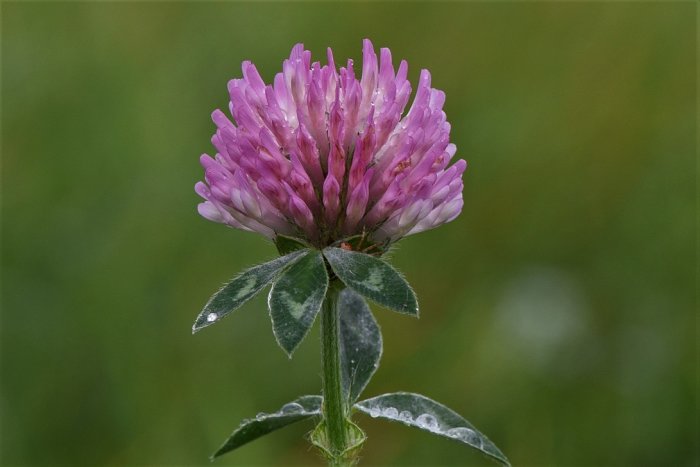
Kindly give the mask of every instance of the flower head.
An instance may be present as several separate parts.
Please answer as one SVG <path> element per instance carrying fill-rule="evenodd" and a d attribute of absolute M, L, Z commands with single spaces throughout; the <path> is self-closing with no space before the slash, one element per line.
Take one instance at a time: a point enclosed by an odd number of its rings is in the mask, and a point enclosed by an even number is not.
<path fill-rule="evenodd" d="M 363 44 L 363 60 L 360 80 L 356 77 L 352 59 L 344 67 L 336 68 L 331 49 L 327 51 L 327 65 L 311 61 L 311 53 L 297 43 L 271 85 L 266 85 L 253 64 L 247 61 L 242 64 L 243 78 L 229 81 L 230 111 L 235 124 L 219 109 L 211 115 L 218 129 L 211 140 L 217 151 L 214 159 L 204 153 L 201 158 L 206 182 L 198 182 L 194 190 L 207 201 L 199 205 L 199 213 L 206 218 L 236 228 L 258 232 L 273 239 L 279 234 L 302 238 L 320 247 L 352 235 L 364 233 L 374 242 L 393 242 L 407 235 L 423 231 L 453 220 L 462 209 L 462 175 L 467 163 L 461 159 L 447 167 L 457 148 L 449 142 L 450 126 L 442 109 L 445 93 L 431 87 L 430 72 L 421 70 L 416 94 L 407 112 L 403 115 L 411 93 L 405 60 L 395 71 L 389 49 L 382 48 L 378 59 L 371 42 L 366 39 Z"/>

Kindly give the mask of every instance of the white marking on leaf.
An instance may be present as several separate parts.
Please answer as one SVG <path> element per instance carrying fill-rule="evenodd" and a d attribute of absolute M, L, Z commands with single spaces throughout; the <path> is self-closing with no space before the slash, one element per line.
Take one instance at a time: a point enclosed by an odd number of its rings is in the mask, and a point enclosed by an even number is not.
<path fill-rule="evenodd" d="M 236 292 L 236 295 L 233 297 L 233 301 L 237 301 L 251 292 L 255 287 L 257 283 L 257 280 L 255 276 L 251 275 L 246 280 L 245 284 L 240 287 Z"/>
<path fill-rule="evenodd" d="M 375 267 L 371 269 L 366 280 L 361 282 L 362 285 L 368 289 L 377 292 L 381 292 L 383 289 L 383 275 L 381 269 Z"/>
<path fill-rule="evenodd" d="M 286 308 L 288 309 L 291 316 L 297 320 L 301 320 L 305 312 L 308 308 L 309 302 L 314 302 L 314 296 L 309 297 L 302 302 L 297 302 L 287 291 L 281 291 L 280 294 L 279 299 L 284 303 Z"/>

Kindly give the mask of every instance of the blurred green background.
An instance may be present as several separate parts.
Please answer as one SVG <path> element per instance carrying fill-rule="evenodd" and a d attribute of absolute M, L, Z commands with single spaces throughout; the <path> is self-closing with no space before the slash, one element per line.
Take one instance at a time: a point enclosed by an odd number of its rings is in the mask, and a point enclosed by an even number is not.
<path fill-rule="evenodd" d="M 420 321 L 375 308 L 386 341 L 383 363 L 366 395 L 402 389 L 424 393 L 460 411 L 520 466 L 698 465 L 696 315 L 696 12 L 694 3 L 300 3 L 74 3 L 6 2 L 2 4 L 2 457 L 3 465 L 202 465 L 240 420 L 320 389 L 319 342 L 316 328 L 290 362 L 274 341 L 262 296 L 222 323 L 192 337 L 189 326 L 205 301 L 219 285 L 245 267 L 273 257 L 275 249 L 262 238 L 205 221 L 197 215 L 193 184 L 203 176 L 197 156 L 212 151 L 210 111 L 227 106 L 226 80 L 240 76 L 240 61 L 251 58 L 269 82 L 295 42 L 304 42 L 317 59 L 332 45 L 337 60 L 360 57 L 362 37 L 409 61 L 412 83 L 422 67 L 433 71 L 433 85 L 447 92 L 446 109 L 459 155 L 467 160 L 463 214 L 453 224 L 403 241 L 392 259 L 416 288 L 423 307 Z M 489 465 L 488 461 L 457 443 L 358 415 L 357 420 L 370 436 L 362 455 L 365 465 Z M 321 465 L 302 437 L 312 426 L 303 423 L 263 438 L 218 461 L 220 465 Z"/>

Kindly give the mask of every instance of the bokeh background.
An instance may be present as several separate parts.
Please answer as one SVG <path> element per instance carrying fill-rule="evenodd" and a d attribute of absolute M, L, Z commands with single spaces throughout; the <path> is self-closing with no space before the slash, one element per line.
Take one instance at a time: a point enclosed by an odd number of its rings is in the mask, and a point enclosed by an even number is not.
<path fill-rule="evenodd" d="M 320 59 L 331 45 L 339 63 L 345 56 L 360 59 L 362 37 L 408 60 L 413 83 L 422 67 L 433 71 L 433 85 L 447 92 L 446 109 L 459 155 L 467 159 L 463 215 L 450 225 L 403 241 L 392 259 L 414 285 L 423 306 L 420 321 L 375 308 L 385 339 L 384 363 L 366 391 L 368 396 L 396 390 L 420 391 L 455 408 L 497 443 L 517 466 L 698 465 L 696 277 L 696 6 L 693 2 L 379 3 L 201 3 L 3 2 L 2 7 L 2 460 L 3 465 L 207 465 L 207 457 L 243 418 L 274 409 L 296 396 L 320 391 L 319 332 L 315 329 L 291 361 L 275 344 L 261 296 L 218 325 L 192 337 L 189 326 L 211 292 L 243 268 L 274 256 L 274 248 L 262 238 L 205 221 L 196 214 L 195 182 L 203 176 L 197 156 L 210 150 L 210 111 L 227 106 L 226 80 L 240 75 L 240 61 L 252 59 L 269 81 L 295 42 L 303 42 Z M 488 461 L 455 442 L 357 415 L 369 438 L 362 455 L 365 465 L 489 465 Z M 321 465 L 303 438 L 312 425 L 301 423 L 259 440 L 219 460 L 220 465 Z"/>

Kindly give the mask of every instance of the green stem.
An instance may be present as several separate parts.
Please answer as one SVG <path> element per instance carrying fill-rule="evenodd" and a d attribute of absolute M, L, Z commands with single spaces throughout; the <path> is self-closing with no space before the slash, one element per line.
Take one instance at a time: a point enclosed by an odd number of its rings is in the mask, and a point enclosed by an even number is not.
<path fill-rule="evenodd" d="M 346 427 L 346 409 L 342 391 L 340 352 L 339 343 L 339 317 L 338 298 L 343 286 L 337 281 L 333 281 L 330 285 L 322 307 L 321 316 L 321 331 L 323 378 L 323 416 L 325 421 L 326 435 L 332 457 L 329 461 L 330 466 L 344 466 L 353 465 L 342 455 L 348 449 L 348 435 Z"/>

